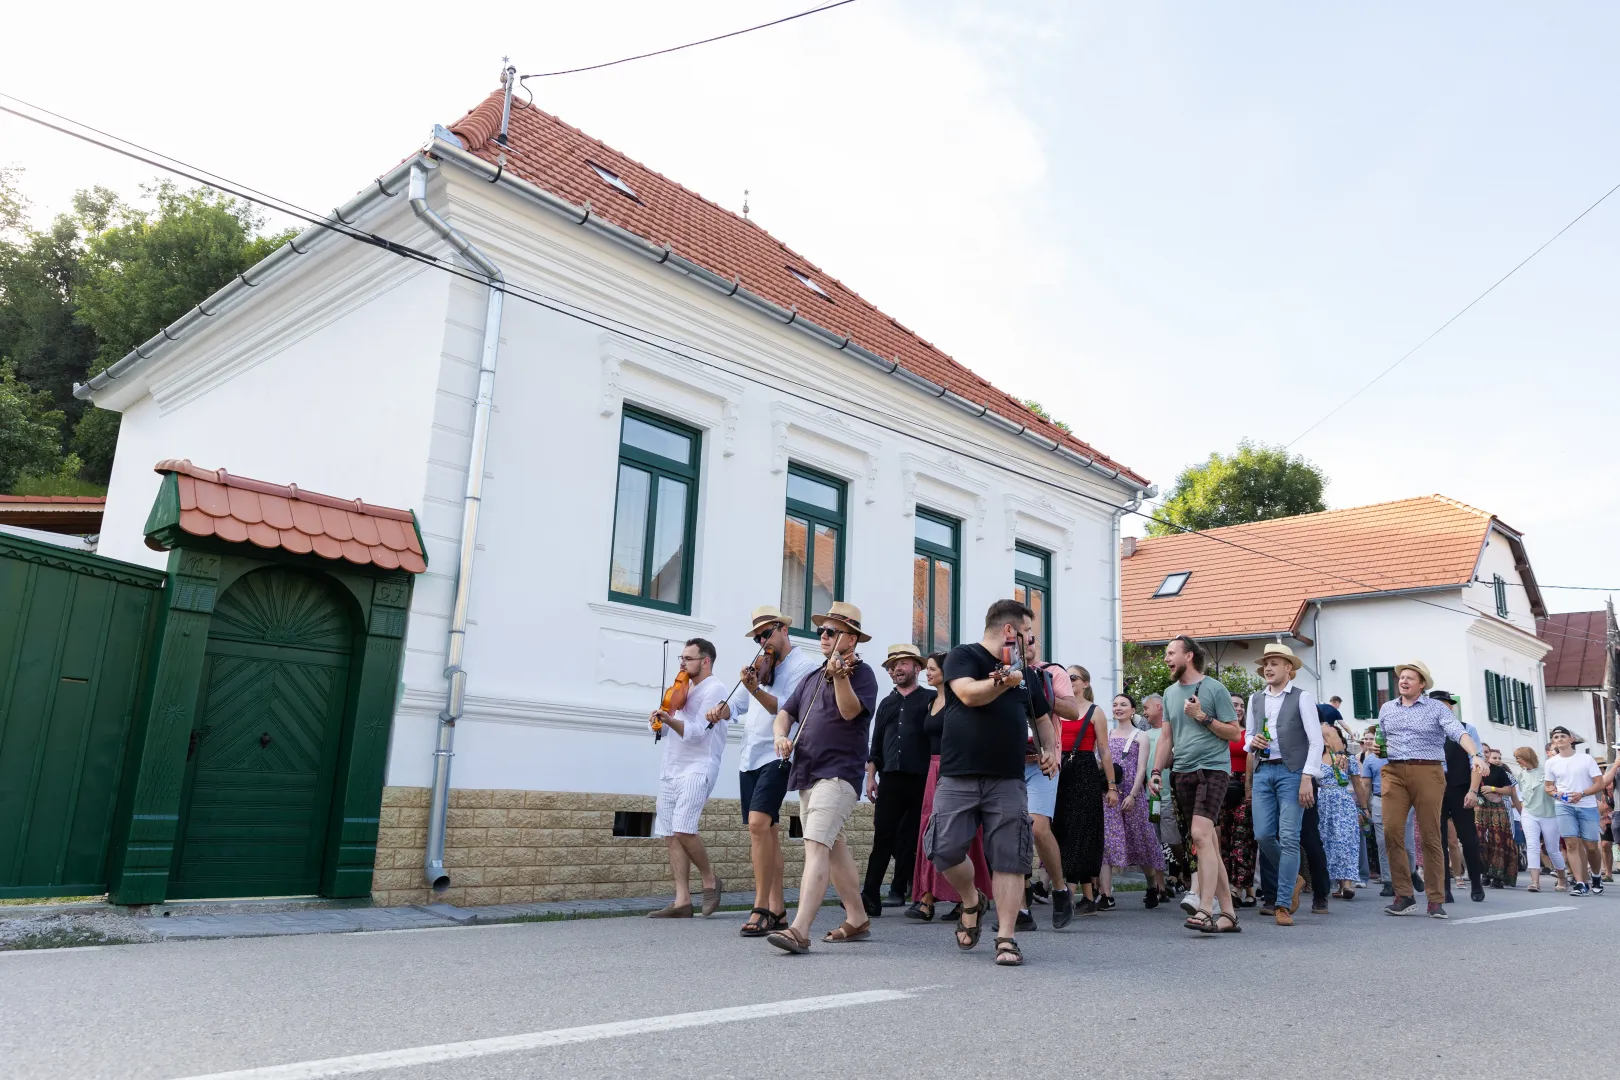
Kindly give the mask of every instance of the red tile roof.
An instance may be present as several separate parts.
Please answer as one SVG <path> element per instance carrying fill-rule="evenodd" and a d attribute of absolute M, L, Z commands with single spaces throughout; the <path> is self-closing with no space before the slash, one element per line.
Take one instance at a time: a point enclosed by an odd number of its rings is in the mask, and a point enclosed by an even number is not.
<path fill-rule="evenodd" d="M 180 505 L 179 528 L 196 537 L 216 536 L 231 542 L 250 542 L 261 548 L 283 550 L 357 564 L 422 573 L 427 567 L 412 512 L 301 490 L 295 485 L 282 486 L 194 466 L 189 460 L 165 460 L 154 466 L 156 473 L 176 473 Z"/>
<path fill-rule="evenodd" d="M 1548 688 L 1599 688 L 1603 685 L 1605 663 L 1606 615 L 1604 611 L 1553 614 L 1537 621 L 1537 632 L 1553 649 L 1545 658 L 1545 683 Z"/>
<path fill-rule="evenodd" d="M 1027 409 L 1019 400 L 998 389 L 884 313 L 754 223 L 723 208 L 537 108 L 515 99 L 512 108 L 506 169 L 538 187 L 578 205 L 589 203 L 592 214 L 676 253 L 786 309 L 799 309 L 808 319 L 882 357 L 896 358 L 902 367 L 1123 474 L 1144 488 L 1149 481 Z M 503 95 L 498 90 L 450 127 L 470 152 L 495 164 L 500 147 L 493 140 L 500 129 Z M 637 195 L 632 199 L 606 182 L 590 167 L 593 162 L 621 178 Z M 827 295 L 817 295 L 792 274 L 795 270 L 814 280 Z"/>
<path fill-rule="evenodd" d="M 25 527 L 52 532 L 76 534 L 99 534 L 106 499 L 99 496 L 30 496 L 0 495 L 0 524 Z"/>
<path fill-rule="evenodd" d="M 1437 494 L 1405 500 L 1139 541 L 1135 553 L 1121 562 L 1124 638 L 1136 642 L 1161 642 L 1183 632 L 1196 637 L 1247 637 L 1291 632 L 1310 601 L 1387 590 L 1407 590 L 1466 585 L 1472 578 L 1494 516 Z M 1167 575 L 1184 571 L 1192 574 L 1178 596 L 1153 598 Z"/>

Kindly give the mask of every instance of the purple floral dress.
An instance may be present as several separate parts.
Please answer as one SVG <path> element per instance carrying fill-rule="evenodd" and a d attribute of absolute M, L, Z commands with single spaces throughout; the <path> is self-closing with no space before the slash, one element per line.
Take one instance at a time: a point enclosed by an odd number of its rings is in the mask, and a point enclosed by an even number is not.
<path fill-rule="evenodd" d="M 1106 864 L 1115 867 L 1137 866 L 1149 869 L 1164 869 L 1164 852 L 1149 816 L 1149 801 L 1145 784 L 1128 813 L 1104 805 L 1104 857 Z M 1133 728 L 1130 736 L 1111 735 L 1109 742 L 1111 754 L 1123 777 L 1119 792 L 1122 803 L 1134 783 L 1142 743 Z"/>

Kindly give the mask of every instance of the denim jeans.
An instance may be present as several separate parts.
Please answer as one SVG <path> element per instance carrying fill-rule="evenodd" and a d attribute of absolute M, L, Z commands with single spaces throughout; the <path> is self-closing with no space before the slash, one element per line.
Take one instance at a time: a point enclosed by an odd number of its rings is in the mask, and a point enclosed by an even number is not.
<path fill-rule="evenodd" d="M 1253 784 L 1254 829 L 1263 860 L 1276 870 L 1274 901 L 1278 907 L 1286 908 L 1291 904 L 1300 861 L 1300 829 L 1303 811 L 1298 799 L 1302 773 L 1277 764 L 1257 764 Z"/>

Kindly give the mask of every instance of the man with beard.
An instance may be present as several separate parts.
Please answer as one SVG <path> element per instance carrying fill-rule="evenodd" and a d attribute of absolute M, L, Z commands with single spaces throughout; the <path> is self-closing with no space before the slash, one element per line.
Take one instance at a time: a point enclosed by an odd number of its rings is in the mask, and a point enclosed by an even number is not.
<path fill-rule="evenodd" d="M 868 917 L 881 916 L 882 906 L 902 906 L 911 886 L 924 788 L 931 758 L 930 741 L 924 727 L 936 691 L 918 684 L 923 661 L 915 644 L 890 645 L 884 665 L 894 686 L 875 711 L 864 793 L 874 805 L 873 840 L 861 897 Z M 883 879 L 892 859 L 895 868 L 887 905 L 881 899 Z"/>

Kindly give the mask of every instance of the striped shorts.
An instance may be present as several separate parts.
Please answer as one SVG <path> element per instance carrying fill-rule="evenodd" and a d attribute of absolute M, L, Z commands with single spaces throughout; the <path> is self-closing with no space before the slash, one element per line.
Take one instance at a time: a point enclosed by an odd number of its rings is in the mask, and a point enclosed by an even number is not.
<path fill-rule="evenodd" d="M 697 834 L 702 811 L 715 783 L 715 778 L 704 774 L 688 774 L 683 776 L 662 779 L 656 805 L 656 812 L 653 837 L 666 837 L 676 834 Z"/>

